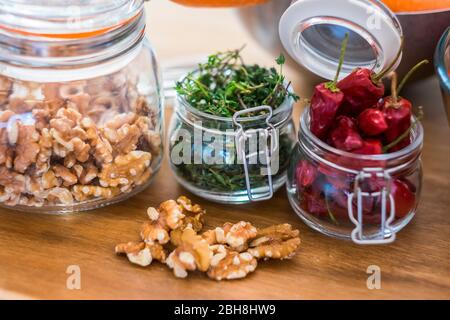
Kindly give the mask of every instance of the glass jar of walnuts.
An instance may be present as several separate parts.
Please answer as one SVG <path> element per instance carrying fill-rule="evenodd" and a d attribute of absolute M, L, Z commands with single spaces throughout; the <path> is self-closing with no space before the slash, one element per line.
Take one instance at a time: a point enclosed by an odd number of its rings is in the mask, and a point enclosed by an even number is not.
<path fill-rule="evenodd" d="M 52 213 L 60 213 L 91 209 L 125 199 L 147 187 L 159 168 L 162 156 L 162 100 L 159 71 L 154 53 L 145 36 L 145 18 L 142 0 L 111 0 L 71 1 L 49 0 L 43 4 L 27 1 L 3 1 L 0 5 L 0 106 L 0 205 L 16 209 Z"/>

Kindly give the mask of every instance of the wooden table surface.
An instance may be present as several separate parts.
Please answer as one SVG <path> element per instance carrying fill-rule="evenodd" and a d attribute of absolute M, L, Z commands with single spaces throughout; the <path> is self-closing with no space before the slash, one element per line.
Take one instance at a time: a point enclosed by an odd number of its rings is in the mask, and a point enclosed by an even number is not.
<path fill-rule="evenodd" d="M 399 234 L 395 244 L 387 246 L 364 247 L 326 237 L 311 230 L 300 221 L 289 206 L 284 190 L 278 192 L 272 200 L 264 203 L 235 206 L 218 205 L 192 196 L 176 183 L 166 161 L 154 182 L 147 190 L 125 202 L 95 211 L 64 216 L 39 215 L 0 210 L 0 298 L 105 299 L 222 299 L 303 299 L 320 298 L 331 299 L 450 298 L 450 131 L 445 119 L 436 78 L 409 86 L 406 95 L 417 103 L 426 106 L 424 164 L 425 173 L 422 201 L 416 219 Z M 130 264 L 127 259 L 114 254 L 115 243 L 138 239 L 138 229 L 146 217 L 146 208 L 182 194 L 190 195 L 207 209 L 207 226 L 215 226 L 228 221 L 248 220 L 260 227 L 282 222 L 290 223 L 300 230 L 303 243 L 296 257 L 289 261 L 261 263 L 256 272 L 244 280 L 229 282 L 215 282 L 200 274 L 193 274 L 184 280 L 175 278 L 166 266 L 156 263 L 145 269 Z M 160 0 L 148 4 L 149 32 L 162 61 L 167 64 L 220 49 L 235 48 L 247 43 L 246 57 L 250 62 L 270 63 L 270 56 L 248 38 L 230 10 L 211 11 L 186 9 Z M 382 275 L 381 290 L 369 290 L 366 285 L 368 275 L 366 271 L 369 265 L 379 265 Z M 72 265 L 80 266 L 81 273 L 81 290 L 70 290 L 66 288 L 67 268 Z M 291 70 L 289 74 L 301 96 L 308 95 L 312 86 Z M 301 107 L 297 107 L 294 116 L 297 122 Z"/>

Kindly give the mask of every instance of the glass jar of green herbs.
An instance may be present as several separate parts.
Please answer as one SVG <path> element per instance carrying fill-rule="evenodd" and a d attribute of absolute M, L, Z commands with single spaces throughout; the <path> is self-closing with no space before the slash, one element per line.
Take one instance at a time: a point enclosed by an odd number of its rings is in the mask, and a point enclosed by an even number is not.
<path fill-rule="evenodd" d="M 209 55 L 207 62 L 178 82 L 176 106 L 169 129 L 170 145 L 169 155 L 171 166 L 178 181 L 187 189 L 197 195 L 213 201 L 225 203 L 241 203 L 270 199 L 275 191 L 284 185 L 290 154 L 295 143 L 295 129 L 291 117 L 293 104 L 298 98 L 292 91 L 290 85 L 282 74 L 282 69 L 285 59 L 281 55 L 276 61 L 280 69 L 244 64 L 239 50 Z"/>

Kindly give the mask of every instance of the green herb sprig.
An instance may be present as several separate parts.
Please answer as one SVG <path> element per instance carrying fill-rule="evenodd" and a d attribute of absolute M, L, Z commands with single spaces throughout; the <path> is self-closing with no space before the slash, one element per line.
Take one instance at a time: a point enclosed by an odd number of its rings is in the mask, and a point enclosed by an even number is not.
<path fill-rule="evenodd" d="M 211 54 L 206 63 L 199 64 L 198 70 L 190 73 L 181 81 L 176 83 L 176 90 L 179 95 L 185 98 L 190 105 L 203 112 L 222 117 L 232 117 L 235 112 L 246 109 L 263 105 L 268 105 L 275 109 L 281 106 L 286 97 L 291 97 L 296 101 L 300 98 L 289 90 L 290 83 L 285 86 L 285 78 L 282 71 L 286 58 L 281 54 L 276 60 L 279 71 L 274 68 L 265 68 L 258 65 L 249 65 L 245 64 L 241 55 L 242 49 Z M 255 116 L 255 114 L 248 114 L 248 116 Z"/>

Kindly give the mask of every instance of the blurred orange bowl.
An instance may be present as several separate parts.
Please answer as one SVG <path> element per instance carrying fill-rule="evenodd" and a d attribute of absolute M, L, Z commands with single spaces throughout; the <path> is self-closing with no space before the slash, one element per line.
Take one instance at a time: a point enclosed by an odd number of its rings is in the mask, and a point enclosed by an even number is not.
<path fill-rule="evenodd" d="M 433 11 L 446 10 L 450 9 L 450 0 L 382 0 L 389 8 L 395 12 L 399 13 L 414 12 L 418 12 L 423 11 L 421 12 Z"/>
<path fill-rule="evenodd" d="M 395 12 L 407 12 L 432 11 L 450 9 L 450 0 L 381 0 Z M 172 0 L 172 1 L 183 5 L 197 7 L 235 7 L 259 4 L 269 1 L 267 0 Z"/>

